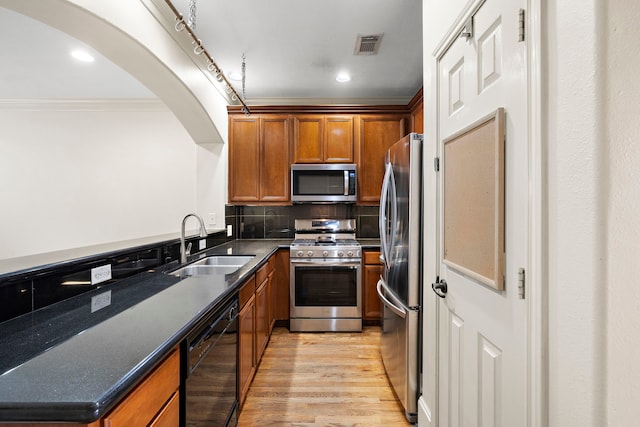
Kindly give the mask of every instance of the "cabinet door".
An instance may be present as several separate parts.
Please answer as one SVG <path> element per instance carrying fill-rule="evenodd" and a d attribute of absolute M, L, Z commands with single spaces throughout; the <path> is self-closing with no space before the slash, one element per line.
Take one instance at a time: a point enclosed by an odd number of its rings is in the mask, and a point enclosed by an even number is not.
<path fill-rule="evenodd" d="M 270 336 L 275 324 L 276 296 L 274 282 L 275 270 L 269 273 L 267 287 L 268 298 L 269 302 L 268 319 L 268 333 Z M 271 257 L 274 258 L 275 256 Z"/>
<path fill-rule="evenodd" d="M 376 286 L 379 279 L 383 272 L 383 265 L 364 265 L 364 272 L 363 297 L 363 320 L 376 321 L 380 321 L 382 316 L 381 309 L 381 304 L 377 293 Z"/>
<path fill-rule="evenodd" d="M 269 307 L 268 290 L 267 286 L 268 282 L 268 278 L 263 281 L 256 291 L 256 323 L 255 340 L 256 356 L 255 365 L 257 367 L 268 342 L 269 334 L 269 319 L 268 313 Z"/>
<path fill-rule="evenodd" d="M 412 123 L 412 132 L 420 133 L 424 133 L 424 118 L 423 103 L 421 102 L 411 111 Z"/>
<path fill-rule="evenodd" d="M 260 121 L 261 133 L 260 166 L 259 193 L 261 202 L 286 202 L 290 200 L 289 187 L 289 120 L 288 116 L 278 115 L 272 116 L 263 116 Z"/>
<path fill-rule="evenodd" d="M 238 316 L 238 330 L 239 334 L 238 343 L 238 380 L 239 402 L 241 406 L 243 403 L 252 380 L 255 373 L 255 353 L 254 346 L 255 316 L 255 295 L 253 295 L 241 310 Z"/>
<path fill-rule="evenodd" d="M 293 163 L 321 163 L 324 161 L 323 144 L 323 137 L 324 133 L 323 126 L 323 116 L 317 115 L 297 115 L 293 117 L 294 126 L 293 149 Z"/>
<path fill-rule="evenodd" d="M 259 186 L 260 160 L 259 121 L 258 117 L 241 117 L 229 116 L 229 202 L 256 202 L 260 199 Z"/>
<path fill-rule="evenodd" d="M 177 349 L 171 354 L 139 385 L 103 419 L 103 426 L 108 427 L 123 427 L 143 425 L 149 425 L 156 415 L 164 409 L 167 403 L 171 403 L 171 399 L 177 391 L 180 384 L 180 353 Z"/>
<path fill-rule="evenodd" d="M 276 255 L 276 259 L 274 279 L 275 319 L 280 320 L 289 321 L 290 317 L 290 253 L 288 249 L 278 250 Z"/>
<path fill-rule="evenodd" d="M 363 115 L 359 117 L 358 138 L 358 200 L 360 204 L 375 204 L 379 203 L 382 182 L 384 175 L 384 159 L 387 149 L 405 135 L 406 115 L 389 114 L 387 115 Z"/>
<path fill-rule="evenodd" d="M 329 115 L 325 117 L 324 162 L 329 163 L 353 163 L 354 159 L 353 116 L 333 116 Z"/>

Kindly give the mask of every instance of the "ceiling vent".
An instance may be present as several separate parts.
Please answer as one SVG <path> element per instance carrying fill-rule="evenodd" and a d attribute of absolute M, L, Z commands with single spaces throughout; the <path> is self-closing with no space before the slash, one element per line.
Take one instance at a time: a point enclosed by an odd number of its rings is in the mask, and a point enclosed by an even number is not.
<path fill-rule="evenodd" d="M 376 55 L 378 52 L 383 34 L 367 35 L 358 35 L 355 48 L 354 55 Z"/>

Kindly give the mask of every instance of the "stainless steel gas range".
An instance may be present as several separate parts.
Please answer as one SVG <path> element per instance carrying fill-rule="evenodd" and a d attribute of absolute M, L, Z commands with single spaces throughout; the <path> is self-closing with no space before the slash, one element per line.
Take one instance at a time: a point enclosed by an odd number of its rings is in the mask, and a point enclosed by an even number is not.
<path fill-rule="evenodd" d="M 355 240 L 355 219 L 312 219 L 310 220 L 295 220 L 295 238 L 290 248 L 290 331 L 362 331 L 362 253 L 360 244 Z"/>

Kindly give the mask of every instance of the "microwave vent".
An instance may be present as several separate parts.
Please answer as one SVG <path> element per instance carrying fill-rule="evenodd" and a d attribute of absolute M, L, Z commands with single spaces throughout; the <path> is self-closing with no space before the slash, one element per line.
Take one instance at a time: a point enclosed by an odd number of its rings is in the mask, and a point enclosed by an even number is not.
<path fill-rule="evenodd" d="M 383 33 L 379 34 L 369 35 L 358 35 L 355 48 L 354 55 L 377 55 L 383 35 Z"/>

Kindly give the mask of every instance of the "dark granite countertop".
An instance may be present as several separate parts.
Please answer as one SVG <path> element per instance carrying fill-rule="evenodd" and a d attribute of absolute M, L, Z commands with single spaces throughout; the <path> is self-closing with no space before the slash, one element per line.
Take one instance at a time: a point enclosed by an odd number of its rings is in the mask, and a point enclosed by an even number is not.
<path fill-rule="evenodd" d="M 92 422 L 105 414 L 184 338 L 203 316 L 233 297 L 242 283 L 272 254 L 280 247 L 288 247 L 291 240 L 235 240 L 190 257 L 192 261 L 204 256 L 219 254 L 256 255 L 253 260 L 232 275 L 179 278 L 164 273 L 177 268 L 176 264 L 130 277 L 107 287 L 81 295 L 1 324 L 0 374 L 0 421 L 47 421 Z M 111 290 L 111 305 L 91 314 L 91 297 Z"/>
<path fill-rule="evenodd" d="M 357 240 L 358 242 L 364 250 L 375 249 L 379 249 L 380 247 L 380 240 L 376 238 L 358 238 Z"/>

